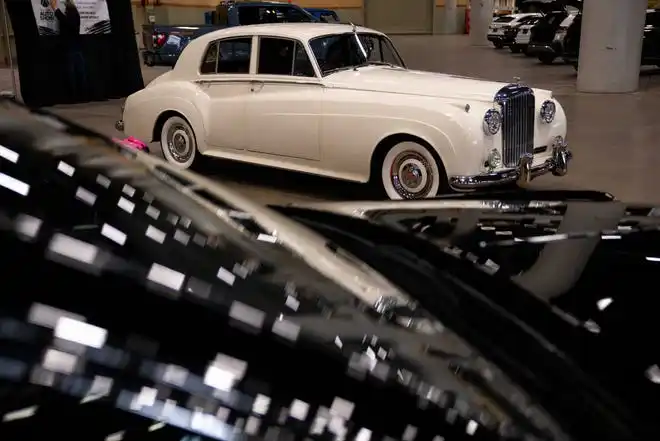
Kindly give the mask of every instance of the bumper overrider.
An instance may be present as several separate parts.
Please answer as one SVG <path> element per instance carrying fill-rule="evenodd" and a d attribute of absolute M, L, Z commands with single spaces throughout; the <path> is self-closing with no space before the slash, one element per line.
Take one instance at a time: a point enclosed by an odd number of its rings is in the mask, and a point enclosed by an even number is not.
<path fill-rule="evenodd" d="M 562 52 L 562 48 L 559 43 L 555 42 L 551 44 L 539 43 L 530 42 L 528 46 L 528 52 L 533 55 L 546 54 L 551 54 L 560 55 Z"/>
<path fill-rule="evenodd" d="M 497 34 L 495 35 L 488 35 L 487 37 L 488 41 L 492 42 L 493 43 L 500 43 L 504 45 L 509 45 L 513 43 L 515 39 L 515 36 Z"/>
<path fill-rule="evenodd" d="M 529 155 L 523 156 L 520 160 L 519 164 L 516 168 L 502 171 L 477 175 L 465 176 L 454 176 L 450 178 L 450 186 L 456 190 L 470 190 L 493 186 L 516 183 L 518 186 L 525 187 L 533 179 L 544 174 L 551 173 L 555 176 L 564 176 L 568 171 L 568 164 L 572 158 L 572 154 L 565 143 L 553 147 L 552 156 L 542 164 L 533 167 L 533 156 Z"/>

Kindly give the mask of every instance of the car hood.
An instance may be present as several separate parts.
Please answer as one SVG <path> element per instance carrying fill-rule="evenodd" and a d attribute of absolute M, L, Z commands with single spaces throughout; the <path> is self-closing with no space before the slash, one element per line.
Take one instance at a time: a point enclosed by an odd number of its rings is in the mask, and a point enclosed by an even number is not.
<path fill-rule="evenodd" d="M 369 66 L 352 70 L 341 71 L 328 75 L 325 80 L 326 87 L 334 88 L 411 95 L 486 102 L 491 103 L 498 91 L 507 85 L 507 83 L 482 80 L 468 77 L 382 66 Z M 550 96 L 550 91 L 535 89 L 537 95 Z"/>

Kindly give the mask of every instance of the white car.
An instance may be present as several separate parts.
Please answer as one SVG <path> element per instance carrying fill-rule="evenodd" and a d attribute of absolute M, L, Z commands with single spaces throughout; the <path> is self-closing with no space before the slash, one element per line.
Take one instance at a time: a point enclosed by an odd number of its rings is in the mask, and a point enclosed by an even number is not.
<path fill-rule="evenodd" d="M 540 18 L 537 18 L 530 20 L 525 24 L 519 26 L 513 43 L 509 46 L 512 53 L 519 53 L 521 52 L 526 53 L 530 41 L 532 29 L 537 23 Z"/>
<path fill-rule="evenodd" d="M 166 160 L 184 169 L 193 166 L 206 155 L 380 186 L 391 200 L 424 198 L 452 190 L 466 190 L 506 183 L 526 183 L 541 173 L 566 174 L 570 153 L 565 145 L 566 117 L 561 106 L 547 90 L 533 89 L 518 83 L 507 84 L 407 69 L 390 39 L 382 33 L 365 28 L 338 24 L 291 23 L 244 26 L 220 30 L 198 37 L 186 47 L 174 68 L 125 100 L 122 118 L 115 127 L 143 141 L 159 142 Z"/>
<path fill-rule="evenodd" d="M 516 36 L 519 27 L 537 19 L 542 16 L 540 13 L 518 13 L 495 18 L 489 27 L 487 38 L 494 46 L 494 47 L 499 49 L 514 43 Z"/>

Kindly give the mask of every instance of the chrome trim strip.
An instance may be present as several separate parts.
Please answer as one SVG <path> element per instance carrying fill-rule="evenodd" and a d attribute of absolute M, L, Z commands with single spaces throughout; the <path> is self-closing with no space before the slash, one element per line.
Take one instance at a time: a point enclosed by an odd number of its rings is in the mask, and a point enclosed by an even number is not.
<path fill-rule="evenodd" d="M 554 148 L 552 157 L 545 161 L 543 164 L 531 167 L 527 159 L 529 157 L 523 157 L 521 161 L 517 167 L 513 169 L 478 175 L 460 176 L 454 176 L 450 178 L 450 186 L 456 190 L 471 190 L 486 187 L 514 183 L 518 183 L 522 186 L 535 178 L 544 174 L 551 173 L 556 176 L 562 176 L 566 174 L 568 170 L 568 164 L 572 158 L 572 153 L 565 144 Z"/>
<path fill-rule="evenodd" d="M 210 79 L 202 79 L 194 80 L 193 82 L 201 85 L 210 84 L 233 83 L 246 83 L 253 84 L 257 83 L 262 84 L 301 84 L 322 86 L 322 83 L 318 79 L 309 77 L 311 78 L 309 80 L 301 79 L 297 77 L 293 77 L 294 79 L 283 78 L 281 79 L 269 77 L 270 78 L 259 78 L 252 76 L 249 78 L 236 78 Z"/>

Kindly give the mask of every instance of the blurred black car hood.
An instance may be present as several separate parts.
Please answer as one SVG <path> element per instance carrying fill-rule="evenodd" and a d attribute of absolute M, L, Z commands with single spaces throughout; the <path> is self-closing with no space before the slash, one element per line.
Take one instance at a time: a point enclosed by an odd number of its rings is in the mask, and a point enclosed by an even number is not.
<path fill-rule="evenodd" d="M 568 439 L 541 408 L 532 406 L 526 393 L 458 336 L 418 308 L 407 308 L 387 297 L 384 307 L 397 306 L 396 315 L 364 301 L 344 287 L 350 285 L 323 274 L 293 250 L 281 246 L 274 234 L 249 216 L 204 189 L 203 180 L 189 180 L 165 167 L 144 167 L 155 161 L 125 149 L 115 153 L 101 137 L 62 126 L 51 118 L 27 126 L 8 120 L 0 120 L 0 251 L 7 261 L 0 269 L 5 284 L 0 302 L 0 409 L 4 415 L 3 439 L 83 436 L 92 439 L 183 439 L 189 435 L 226 440 L 238 434 L 266 439 L 274 437 L 342 437 L 374 432 L 381 439 L 419 431 L 450 440 L 477 439 Z M 377 293 L 383 285 L 366 270 L 341 273 L 336 277 L 361 275 Z M 327 245 L 346 262 L 352 261 L 343 250 Z M 316 236 L 301 229 L 300 242 Z M 537 345 L 536 350 L 564 362 Z"/>
<path fill-rule="evenodd" d="M 660 209 L 647 205 L 622 203 L 606 193 L 590 192 L 555 192 L 515 191 L 496 194 L 461 195 L 424 201 L 367 202 L 351 204 L 309 204 L 304 208 L 285 208 L 281 210 L 309 209 L 306 215 L 313 217 L 314 211 L 339 213 L 388 227 L 393 231 L 408 233 L 425 242 L 444 249 L 455 249 L 457 253 L 489 267 L 494 277 L 508 278 L 548 306 L 570 323 L 583 327 L 595 336 L 591 344 L 569 350 L 588 370 L 617 372 L 609 379 L 609 386 L 626 396 L 631 383 L 638 384 L 647 395 L 628 396 L 629 403 L 637 402 L 638 412 L 650 412 L 649 403 L 660 399 L 660 352 L 653 336 L 657 333 L 657 312 L 660 308 L 660 298 L 653 291 L 660 269 Z M 523 321 L 540 331 L 544 324 L 534 311 L 521 309 L 516 314 Z M 484 293 L 496 301 L 506 304 L 493 279 L 493 291 Z M 545 334 L 561 348 L 571 346 L 568 341 Z M 589 359 L 595 347 L 604 355 Z"/>

